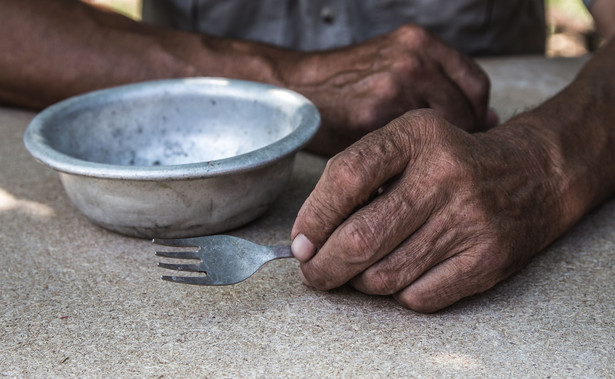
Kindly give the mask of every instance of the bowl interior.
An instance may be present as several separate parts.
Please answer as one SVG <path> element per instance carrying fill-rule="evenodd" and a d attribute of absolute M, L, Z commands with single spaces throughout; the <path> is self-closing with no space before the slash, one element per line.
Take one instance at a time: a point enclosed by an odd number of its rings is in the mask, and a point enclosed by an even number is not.
<path fill-rule="evenodd" d="M 283 96 L 277 99 L 275 89 L 269 89 L 269 97 L 266 89 L 260 88 L 258 92 L 253 88 L 244 89 L 219 82 L 187 82 L 183 84 L 152 86 L 133 86 L 126 90 L 104 91 L 97 97 L 91 97 L 52 114 L 40 132 L 50 148 L 74 158 L 90 162 L 126 166 L 163 166 L 207 162 L 241 155 L 267 146 L 290 134 L 298 125 L 291 108 Z"/>

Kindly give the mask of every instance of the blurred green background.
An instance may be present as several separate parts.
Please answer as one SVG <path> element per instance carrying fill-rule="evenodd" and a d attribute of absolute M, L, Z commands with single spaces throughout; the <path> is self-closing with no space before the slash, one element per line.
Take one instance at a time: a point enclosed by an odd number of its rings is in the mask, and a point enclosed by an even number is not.
<path fill-rule="evenodd" d="M 600 38 L 594 30 L 592 18 L 581 0 L 546 0 L 548 30 L 547 51 L 547 56 L 579 56 L 596 49 L 600 42 Z M 92 3 L 105 6 L 135 19 L 140 19 L 141 5 L 141 0 L 83 0 Z"/>
<path fill-rule="evenodd" d="M 595 30 L 593 20 L 587 9 L 581 0 L 546 0 L 548 32 L 549 32 L 547 43 L 547 55 L 552 56 L 578 56 L 594 50 L 599 46 L 601 39 Z"/>

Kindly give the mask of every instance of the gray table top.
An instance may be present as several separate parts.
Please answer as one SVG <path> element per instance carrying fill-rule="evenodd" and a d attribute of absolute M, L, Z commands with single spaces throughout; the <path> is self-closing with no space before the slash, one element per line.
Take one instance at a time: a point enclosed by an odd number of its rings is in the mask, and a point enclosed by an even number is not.
<path fill-rule="evenodd" d="M 152 243 L 115 234 L 90 224 L 68 201 L 56 173 L 33 160 L 22 145 L 22 135 L 34 112 L 0 107 L 0 342 L 0 376 L 203 377 L 253 376 L 262 377 L 383 377 L 387 376 L 612 377 L 615 371 L 615 201 L 601 206 L 539 256 L 523 271 L 486 293 L 464 300 L 439 314 L 423 315 L 401 308 L 391 298 L 367 296 L 346 288 L 322 293 L 303 286 L 297 276 L 296 260 L 272 261 L 249 280 L 234 286 L 217 288 L 180 285 L 161 281 Z M 549 60 L 537 57 L 482 60 L 493 81 L 492 103 L 503 118 L 536 104 L 571 81 L 584 59 Z M 326 160 L 301 152 L 288 188 L 272 210 L 257 221 L 232 233 L 262 243 L 289 243 L 290 229 L 299 207 L 316 183 Z"/>

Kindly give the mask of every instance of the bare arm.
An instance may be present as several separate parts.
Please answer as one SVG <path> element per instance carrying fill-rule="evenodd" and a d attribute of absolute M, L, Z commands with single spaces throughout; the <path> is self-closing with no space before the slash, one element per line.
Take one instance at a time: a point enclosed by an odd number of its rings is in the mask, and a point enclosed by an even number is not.
<path fill-rule="evenodd" d="M 22 1 L 0 0 L 1 17 L 0 22 L 0 49 L 4 52 L 0 57 L 0 101 L 34 107 L 43 107 L 71 95 L 110 86 L 151 79 L 205 75 L 249 79 L 283 85 L 274 62 L 289 60 L 290 56 L 283 59 L 279 55 L 290 55 L 290 52 L 257 44 L 251 44 L 211 37 L 204 38 L 197 35 L 144 25 L 117 14 L 101 11 L 77 1 L 65 0 L 28 0 Z"/>

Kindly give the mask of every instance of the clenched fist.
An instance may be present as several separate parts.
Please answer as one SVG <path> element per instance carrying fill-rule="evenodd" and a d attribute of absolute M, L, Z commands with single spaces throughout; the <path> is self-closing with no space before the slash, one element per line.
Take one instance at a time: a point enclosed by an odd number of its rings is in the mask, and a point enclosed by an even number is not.
<path fill-rule="evenodd" d="M 350 47 L 324 52 L 300 54 L 299 59 L 281 60 L 280 67 L 286 86 L 304 94 L 314 102 L 322 114 L 322 127 L 309 147 L 313 151 L 327 155 L 335 154 L 370 132 L 383 126 L 395 118 L 410 110 L 422 108 L 432 108 L 449 121 L 466 130 L 479 130 L 494 122 L 492 117 L 487 121 L 489 89 L 489 78 L 473 60 L 446 45 L 423 29 L 414 25 L 406 25 L 390 33 Z"/>
<path fill-rule="evenodd" d="M 366 294 L 392 295 L 404 306 L 423 312 L 437 311 L 462 298 L 488 289 L 526 264 L 530 258 L 562 233 L 562 209 L 557 184 L 549 157 L 543 148 L 532 150 L 532 138 L 527 128 L 499 127 L 487 133 L 470 134 L 452 125 L 433 111 L 421 110 L 408 113 L 367 136 L 330 160 L 317 186 L 301 208 L 292 231 L 294 254 L 302 263 L 301 270 L 305 282 L 318 289 L 327 290 L 349 283 Z"/>

